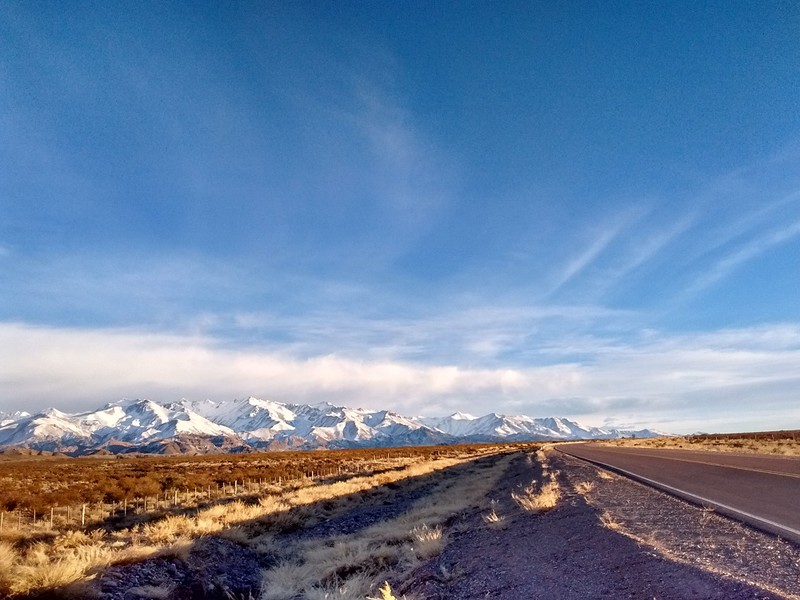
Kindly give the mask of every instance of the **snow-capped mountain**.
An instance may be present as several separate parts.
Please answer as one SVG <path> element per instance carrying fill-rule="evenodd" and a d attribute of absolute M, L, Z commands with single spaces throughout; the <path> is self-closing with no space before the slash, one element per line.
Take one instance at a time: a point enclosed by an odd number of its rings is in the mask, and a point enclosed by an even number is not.
<path fill-rule="evenodd" d="M 184 452 L 239 451 L 269 447 L 331 447 L 378 446 L 454 443 L 458 441 L 523 441 L 610 438 L 634 435 L 644 437 L 660 435 L 650 430 L 628 431 L 587 427 L 563 418 L 534 418 L 526 416 L 506 416 L 493 413 L 480 417 L 459 413 L 437 418 L 409 418 L 386 410 L 376 411 L 338 406 L 327 403 L 312 405 L 283 403 L 250 397 L 228 401 L 182 401 L 163 405 L 149 400 L 120 400 L 93 411 L 71 414 L 52 408 L 35 415 L 21 412 L 0 415 L 0 446 L 22 446 L 37 450 L 63 451 L 76 454 L 105 450 L 116 452 L 142 451 L 155 452 L 171 450 Z"/>
<path fill-rule="evenodd" d="M 38 414 L 21 416 L 0 427 L 0 446 L 26 446 L 38 449 L 83 451 L 98 448 L 111 441 L 139 445 L 158 440 L 165 440 L 180 436 L 193 436 L 206 437 L 235 435 L 232 429 L 212 422 L 198 414 L 184 409 L 178 404 L 162 405 L 149 400 L 122 400 L 97 410 L 74 414 L 65 413 L 53 408 Z"/>
<path fill-rule="evenodd" d="M 484 437 L 520 440 L 539 440 L 600 439 L 636 436 L 641 437 L 652 437 L 661 433 L 649 430 L 633 431 L 591 427 L 563 418 L 534 418 L 526 416 L 508 416 L 492 413 L 479 417 L 463 413 L 456 413 L 442 418 L 420 418 L 425 425 L 454 436 L 467 438 Z"/>
<path fill-rule="evenodd" d="M 373 411 L 340 407 L 327 403 L 312 405 L 285 404 L 251 398 L 217 402 L 207 401 L 196 403 L 185 401 L 181 403 L 190 411 L 194 411 L 216 423 L 230 427 L 244 439 L 270 440 L 290 436 L 302 438 L 323 443 L 337 441 L 365 442 L 375 439 L 396 437 L 424 427 L 424 423 L 387 411 Z"/>
<path fill-rule="evenodd" d="M 23 418 L 30 416 L 30 413 L 23 411 L 17 411 L 13 413 L 7 413 L 0 411 L 0 427 L 4 426 L 17 421 Z"/>

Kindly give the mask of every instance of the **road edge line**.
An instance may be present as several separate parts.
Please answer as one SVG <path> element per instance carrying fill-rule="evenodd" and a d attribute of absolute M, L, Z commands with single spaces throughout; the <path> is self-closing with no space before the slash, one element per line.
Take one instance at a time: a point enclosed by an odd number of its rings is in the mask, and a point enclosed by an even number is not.
<path fill-rule="evenodd" d="M 574 455 L 559 448 L 554 448 L 560 452 L 566 455 L 601 467 L 612 472 L 623 475 L 631 479 L 650 486 L 697 505 L 704 507 L 710 507 L 725 515 L 755 528 L 786 539 L 796 544 L 800 544 L 800 530 L 785 526 L 773 521 L 710 499 L 674 487 L 603 462 Z"/>

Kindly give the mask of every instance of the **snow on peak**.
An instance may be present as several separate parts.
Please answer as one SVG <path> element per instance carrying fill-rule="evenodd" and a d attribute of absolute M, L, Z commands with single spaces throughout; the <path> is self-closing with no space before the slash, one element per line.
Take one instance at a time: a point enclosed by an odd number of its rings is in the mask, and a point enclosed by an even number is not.
<path fill-rule="evenodd" d="M 479 418 L 468 413 L 459 412 L 455 412 L 448 418 L 455 420 L 464 420 L 469 421 L 478 419 Z"/>
<path fill-rule="evenodd" d="M 172 403 L 164 404 L 145 399 L 123 399 L 96 410 L 73 414 L 52 408 L 36 415 L 21 413 L 0 416 L 0 446 L 25 444 L 32 447 L 57 444 L 87 447 L 98 446 L 112 439 L 132 444 L 139 444 L 185 435 L 212 437 L 237 437 L 257 445 L 275 439 L 284 441 L 302 439 L 312 444 L 393 444 L 451 442 L 461 438 L 477 440 L 530 440 L 617 437 L 633 433 L 642 437 L 653 434 L 647 430 L 628 432 L 583 426 L 567 419 L 555 417 L 537 418 L 490 413 L 480 417 L 459 411 L 446 417 L 406 417 L 387 410 L 373 411 L 321 402 L 316 404 L 289 404 L 252 397 L 221 401 L 205 400 L 193 402 L 185 399 Z"/>

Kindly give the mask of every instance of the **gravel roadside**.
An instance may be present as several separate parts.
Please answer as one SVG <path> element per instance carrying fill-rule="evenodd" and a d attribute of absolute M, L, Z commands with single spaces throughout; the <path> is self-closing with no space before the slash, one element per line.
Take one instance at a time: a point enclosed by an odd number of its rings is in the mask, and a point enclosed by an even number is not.
<path fill-rule="evenodd" d="M 441 555 L 424 563 L 406 582 L 392 582 L 395 593 L 419 600 L 494 598 L 499 600 L 612 598 L 671 599 L 717 599 L 721 600 L 799 598 L 800 582 L 800 547 L 618 476 L 607 475 L 587 463 L 554 452 L 549 454 L 550 469 L 558 471 L 562 497 L 557 507 L 543 514 L 524 512 L 510 497 L 542 476 L 540 466 L 523 454 L 515 458 L 492 494 L 495 512 L 503 518 L 499 523 L 488 523 L 480 513 L 463 516 Z M 149 597 L 155 587 L 172 590 L 166 597 L 178 600 L 203 599 L 257 598 L 262 569 L 273 565 L 275 559 L 229 540 L 211 536 L 196 540 L 185 558 L 156 559 L 108 569 L 97 581 L 100 600 L 130 600 Z M 277 545 L 288 549 L 301 540 L 352 532 L 394 518 L 431 491 L 432 481 L 420 481 L 366 494 L 364 502 L 329 520 L 277 536 Z M 439 476 L 456 477 L 458 468 Z"/>
<path fill-rule="evenodd" d="M 511 499 L 511 494 L 541 474 L 523 459 L 515 462 L 494 494 L 497 513 L 504 517 L 503 528 L 486 524 L 479 514 L 474 516 L 471 526 L 453 537 L 441 555 L 425 564 L 399 591 L 415 598 L 430 600 L 491 598 L 499 600 L 538 599 L 635 598 L 664 600 L 693 599 L 717 599 L 722 600 L 791 598 L 800 587 L 800 565 L 797 547 L 622 478 L 606 479 L 588 464 L 554 453 L 550 455 L 551 469 L 558 470 L 563 496 L 557 508 L 539 515 L 523 512 Z M 584 495 L 575 491 L 575 485 L 586 483 L 579 488 L 592 490 Z"/>

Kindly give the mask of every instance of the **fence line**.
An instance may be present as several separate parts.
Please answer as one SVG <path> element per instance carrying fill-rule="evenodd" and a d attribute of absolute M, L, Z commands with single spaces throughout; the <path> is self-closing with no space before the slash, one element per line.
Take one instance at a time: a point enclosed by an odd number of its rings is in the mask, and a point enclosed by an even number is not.
<path fill-rule="evenodd" d="M 0 511 L 0 531 L 28 528 L 33 531 L 52 531 L 90 527 L 115 518 L 123 518 L 129 515 L 144 515 L 181 508 L 198 507 L 204 502 L 226 501 L 259 493 L 271 485 L 286 485 L 299 481 L 315 482 L 333 477 L 360 475 L 368 471 L 375 472 L 377 465 L 369 465 L 359 462 L 343 467 L 304 471 L 294 476 L 286 477 L 282 476 L 245 479 L 219 483 L 215 487 L 211 485 L 167 489 L 155 495 L 143 496 L 134 495 L 119 502 L 106 502 L 71 504 L 63 506 L 51 506 L 43 513 L 36 510 L 23 508 Z"/>

